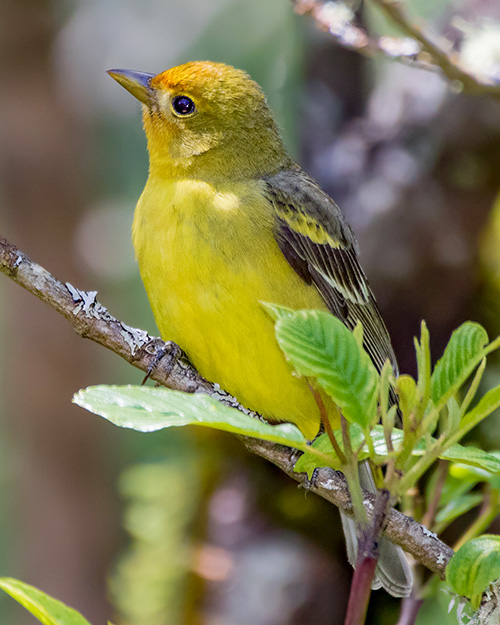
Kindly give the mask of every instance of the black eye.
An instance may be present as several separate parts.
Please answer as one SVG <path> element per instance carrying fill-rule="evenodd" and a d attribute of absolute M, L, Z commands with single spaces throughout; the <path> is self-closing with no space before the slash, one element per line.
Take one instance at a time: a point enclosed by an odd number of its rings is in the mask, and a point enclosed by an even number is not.
<path fill-rule="evenodd" d="M 173 98 L 172 103 L 173 108 L 175 112 L 179 115 L 189 115 L 195 111 L 195 104 L 188 96 L 180 95 Z"/>

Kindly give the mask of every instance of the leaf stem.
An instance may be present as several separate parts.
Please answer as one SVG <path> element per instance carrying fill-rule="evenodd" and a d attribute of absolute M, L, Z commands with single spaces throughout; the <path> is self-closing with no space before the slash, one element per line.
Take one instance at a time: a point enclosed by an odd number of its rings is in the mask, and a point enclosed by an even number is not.
<path fill-rule="evenodd" d="M 356 521 L 362 528 L 366 529 L 368 522 L 366 510 L 363 504 L 363 496 L 359 479 L 358 466 L 358 456 L 353 450 L 350 436 L 349 425 L 345 418 L 341 413 L 341 425 L 343 446 L 346 454 L 346 463 L 342 467 L 348 486 L 351 497 L 352 504 Z"/>
<path fill-rule="evenodd" d="M 314 397 L 320 413 L 320 418 L 325 428 L 325 431 L 329 439 L 333 449 L 339 459 L 341 464 L 343 465 L 347 464 L 347 460 L 337 441 L 333 431 L 327 411 L 320 393 L 317 389 L 313 388 L 311 384 L 308 384 L 311 391 Z"/>
<path fill-rule="evenodd" d="M 486 364 L 486 357 L 484 357 L 481 362 L 475 374 L 471 384 L 468 390 L 464 399 L 461 404 L 460 409 L 460 417 L 463 417 L 476 394 L 484 372 Z"/>
<path fill-rule="evenodd" d="M 397 495 L 407 490 L 411 486 L 417 482 L 418 480 L 439 456 L 443 451 L 444 448 L 442 439 L 440 436 L 435 442 L 416 463 L 412 466 L 410 470 L 405 473 L 397 485 L 396 484 Z"/>
<path fill-rule="evenodd" d="M 392 490 L 394 480 L 397 479 L 398 473 L 396 470 L 396 459 L 391 455 L 394 451 L 392 440 L 392 434 L 394 426 L 396 406 L 392 406 L 390 410 L 382 412 L 382 424 L 384 432 L 384 437 L 389 458 L 387 462 L 387 468 L 385 478 L 386 487 L 390 490 Z"/>
<path fill-rule="evenodd" d="M 366 428 L 364 432 L 365 441 L 360 449 L 355 452 L 357 456 L 364 447 L 366 443 L 366 447 L 367 446 L 370 459 L 374 461 L 376 460 L 376 453 L 375 449 L 371 435 L 370 429 Z"/>

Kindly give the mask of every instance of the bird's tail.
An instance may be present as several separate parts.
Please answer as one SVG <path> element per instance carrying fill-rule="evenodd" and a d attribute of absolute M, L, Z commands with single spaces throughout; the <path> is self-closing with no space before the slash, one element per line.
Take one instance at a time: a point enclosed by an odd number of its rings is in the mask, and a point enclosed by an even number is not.
<path fill-rule="evenodd" d="M 379 557 L 375 573 L 375 578 L 372 584 L 373 589 L 383 588 L 391 595 L 395 597 L 406 597 L 410 595 L 413 581 L 412 574 L 405 555 L 402 549 L 385 538 L 380 538 L 378 546 L 379 550 Z M 341 513 L 341 518 L 346 541 L 348 560 L 354 568 L 357 558 L 358 540 L 355 520 Z M 369 464 L 365 461 L 359 464 L 359 475 L 362 488 L 371 492 L 376 492 L 376 488 Z"/>

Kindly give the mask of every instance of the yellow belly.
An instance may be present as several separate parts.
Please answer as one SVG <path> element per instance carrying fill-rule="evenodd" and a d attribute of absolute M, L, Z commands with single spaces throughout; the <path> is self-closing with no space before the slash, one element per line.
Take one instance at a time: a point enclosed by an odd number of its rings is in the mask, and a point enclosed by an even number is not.
<path fill-rule="evenodd" d="M 315 288 L 304 283 L 290 267 L 274 240 L 271 208 L 261 194 L 258 183 L 233 184 L 229 187 L 211 185 L 197 181 L 157 181 L 150 178 L 138 203 L 133 226 L 133 239 L 141 274 L 160 333 L 164 339 L 174 341 L 182 347 L 202 375 L 218 383 L 245 405 L 271 419 L 289 421 L 296 424 L 308 438 L 314 438 L 319 428 L 318 408 L 305 381 L 294 376 L 275 339 L 273 322 L 259 303 L 265 301 L 296 308 L 326 308 Z"/>

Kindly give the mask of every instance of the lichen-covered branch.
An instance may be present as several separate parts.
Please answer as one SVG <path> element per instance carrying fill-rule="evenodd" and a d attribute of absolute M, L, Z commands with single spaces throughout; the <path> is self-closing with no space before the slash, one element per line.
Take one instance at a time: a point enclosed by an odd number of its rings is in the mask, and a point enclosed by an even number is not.
<path fill-rule="evenodd" d="M 213 392 L 213 386 L 201 377 L 196 371 L 177 356 L 180 351 L 174 343 L 164 343 L 161 339 L 151 336 L 143 330 L 133 328 L 113 317 L 96 298 L 97 291 L 82 291 L 67 283 L 63 284 L 45 269 L 31 260 L 22 252 L 0 236 L 0 271 L 53 308 L 67 319 L 79 335 L 92 340 L 108 348 L 142 371 L 147 372 L 159 349 L 164 349 L 166 356 L 160 360 L 152 373 L 151 378 L 174 389 L 189 392 Z"/>
<path fill-rule="evenodd" d="M 340 2 L 325 2 L 321 0 L 293 0 L 296 13 L 311 15 L 320 28 L 328 31 L 342 46 L 370 57 L 381 54 L 391 59 L 424 69 L 440 73 L 453 83 L 459 83 L 465 93 L 477 95 L 483 94 L 500 97 L 500 81 L 476 76 L 461 65 L 458 53 L 452 49 L 452 44 L 443 38 L 433 35 L 425 22 L 409 14 L 404 3 L 400 0 L 370 0 L 372 4 L 385 14 L 406 36 L 399 38 L 383 36 L 379 37 L 370 37 L 364 29 L 354 24 L 352 13 Z"/>
<path fill-rule="evenodd" d="M 200 376 L 186 360 L 178 346 L 151 336 L 143 330 L 132 328 L 115 318 L 97 300 L 95 291 L 81 291 L 68 283 L 64 284 L 6 240 L 0 237 L 0 271 L 63 315 L 81 336 L 90 339 L 111 350 L 142 371 L 147 372 L 154 366 L 150 377 L 166 387 L 187 392 L 201 392 L 216 396 L 224 403 L 246 411 L 234 398 Z M 270 461 L 303 486 L 334 504 L 348 514 L 352 514 L 351 500 L 343 475 L 330 469 L 317 469 L 313 482 L 309 481 L 306 474 L 294 472 L 294 465 L 298 457 L 296 450 L 251 438 L 241 437 L 246 447 L 252 452 Z M 389 539 L 400 546 L 422 564 L 442 577 L 453 550 L 417 522 L 398 511 L 392 510 L 388 513 L 384 531 Z M 373 513 L 375 496 L 363 491 L 363 502 L 369 516 Z M 163 349 L 166 355 L 158 361 L 157 355 Z"/>

